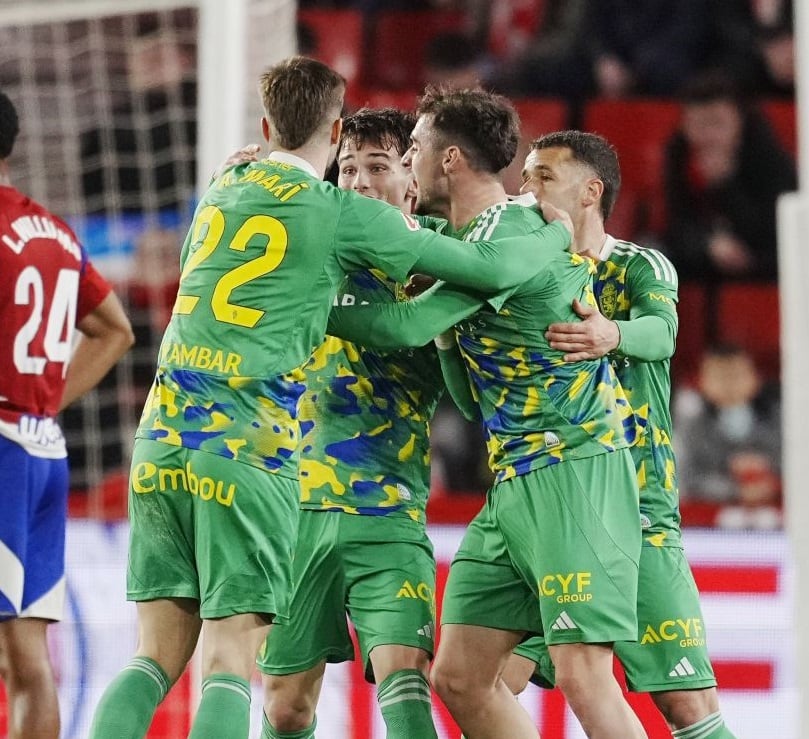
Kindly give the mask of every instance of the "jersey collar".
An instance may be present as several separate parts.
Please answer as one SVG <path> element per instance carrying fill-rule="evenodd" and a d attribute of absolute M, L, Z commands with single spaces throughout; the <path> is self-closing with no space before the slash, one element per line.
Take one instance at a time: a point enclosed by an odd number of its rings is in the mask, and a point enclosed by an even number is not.
<path fill-rule="evenodd" d="M 606 261 L 610 256 L 614 249 L 617 242 L 615 238 L 608 234 L 607 234 L 603 245 L 599 253 L 599 261 Z"/>
<path fill-rule="evenodd" d="M 268 159 L 276 161 L 296 167 L 310 174 L 314 177 L 318 177 L 317 173 L 313 165 L 306 160 L 298 156 L 288 152 L 274 151 L 269 154 Z"/>

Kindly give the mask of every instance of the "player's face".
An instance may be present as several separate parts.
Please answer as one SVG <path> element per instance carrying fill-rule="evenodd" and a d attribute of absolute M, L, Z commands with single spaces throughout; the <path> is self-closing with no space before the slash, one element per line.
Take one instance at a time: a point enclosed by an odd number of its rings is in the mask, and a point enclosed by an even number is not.
<path fill-rule="evenodd" d="M 587 183 L 592 177 L 585 166 L 574 160 L 568 147 L 551 147 L 531 150 L 526 157 L 522 175 L 521 193 L 532 193 L 539 202 L 548 202 L 552 205 L 568 212 L 574 220 L 582 206 L 582 201 L 586 194 Z"/>
<path fill-rule="evenodd" d="M 412 209 L 412 204 L 415 193 L 414 179 L 410 167 L 403 164 L 401 154 L 394 148 L 385 149 L 378 145 L 366 143 L 359 148 L 353 139 L 345 139 L 340 148 L 337 160 L 338 164 L 338 186 L 345 190 L 353 190 L 364 196 L 390 203 L 409 213 Z"/>
<path fill-rule="evenodd" d="M 416 212 L 426 214 L 447 214 L 449 199 L 446 180 L 442 164 L 444 151 L 435 146 L 435 137 L 429 116 L 420 116 L 411 135 L 411 145 L 403 158 L 403 163 L 412 167 L 418 190 L 416 205 Z"/>

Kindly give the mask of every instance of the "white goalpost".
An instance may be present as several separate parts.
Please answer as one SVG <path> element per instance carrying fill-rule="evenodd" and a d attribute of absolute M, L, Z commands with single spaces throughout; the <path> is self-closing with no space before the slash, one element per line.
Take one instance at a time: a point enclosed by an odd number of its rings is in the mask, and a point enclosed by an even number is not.
<path fill-rule="evenodd" d="M 799 191 L 782 196 L 778 211 L 779 279 L 781 318 L 783 409 L 782 427 L 783 431 L 784 486 L 787 524 L 794 569 L 795 629 L 799 724 L 803 728 L 809 723 L 809 636 L 801 626 L 809 621 L 809 491 L 807 487 L 806 454 L 806 420 L 809 416 L 809 377 L 806 372 L 809 361 L 809 316 L 806 303 L 806 295 L 809 284 L 809 4 L 795 1 L 796 59 L 798 126 L 798 159 Z"/>

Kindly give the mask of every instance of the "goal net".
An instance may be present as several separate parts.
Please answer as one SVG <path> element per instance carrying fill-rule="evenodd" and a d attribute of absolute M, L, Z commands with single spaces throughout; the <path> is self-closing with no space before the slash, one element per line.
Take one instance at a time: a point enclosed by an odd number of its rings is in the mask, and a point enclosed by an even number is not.
<path fill-rule="evenodd" d="M 136 330 L 136 345 L 95 390 L 66 410 L 61 420 L 69 446 L 72 518 L 68 536 L 68 605 L 64 622 L 50 630 L 51 650 L 59 684 L 64 739 L 86 736 L 92 711 L 104 686 L 129 658 L 134 647 L 134 608 L 125 602 L 126 526 L 103 527 L 91 519 L 123 519 L 126 515 L 126 479 L 133 434 L 154 369 L 157 348 L 176 292 L 180 249 L 197 197 L 215 165 L 234 149 L 258 138 L 259 104 L 257 82 L 262 69 L 295 52 L 295 0 L 126 0 L 0 0 L 0 88 L 11 98 L 20 115 L 21 133 L 10 161 L 13 184 L 71 223 L 99 270 L 112 281 Z M 150 738 L 186 736 L 196 681 L 187 675 L 180 680 L 156 718 Z M 0 682 L 0 737 L 6 734 L 4 701 Z"/>
<path fill-rule="evenodd" d="M 228 152 L 258 137 L 259 103 L 256 84 L 261 69 L 295 51 L 295 0 L 242 0 L 238 2 L 128 2 L 79 0 L 75 2 L 0 2 L 0 86 L 18 107 L 22 130 L 11 161 L 13 184 L 71 222 L 100 271 L 114 282 L 132 320 L 137 338 L 136 346 L 97 388 L 63 414 L 62 423 L 70 450 L 72 510 L 99 518 L 125 515 L 125 474 L 133 430 L 152 375 L 157 344 L 167 319 L 176 284 L 179 251 L 199 186 Z"/>

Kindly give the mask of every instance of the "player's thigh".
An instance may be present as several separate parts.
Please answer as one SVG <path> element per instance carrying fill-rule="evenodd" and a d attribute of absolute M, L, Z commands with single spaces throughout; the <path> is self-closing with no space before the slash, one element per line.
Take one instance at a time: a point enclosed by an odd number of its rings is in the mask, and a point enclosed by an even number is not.
<path fill-rule="evenodd" d="M 257 613 L 241 613 L 217 619 L 208 619 L 203 622 L 202 635 L 202 673 L 204 677 L 220 673 L 234 674 L 246 680 L 250 679 L 254 671 L 256 655 L 270 628 L 269 618 L 265 615 Z"/>
<path fill-rule="evenodd" d="M 343 515 L 341 523 L 343 556 L 348 587 L 347 609 L 357 632 L 362 660 L 370 679 L 369 655 L 381 646 L 396 645 L 422 651 L 429 658 L 433 655 L 435 630 L 435 563 L 432 546 L 422 525 L 408 519 L 393 517 Z M 411 659 L 419 655 L 405 652 Z"/>
<path fill-rule="evenodd" d="M 452 562 L 443 597 L 441 619 L 442 625 L 453 624 L 471 625 L 522 632 L 541 633 L 542 626 L 535 583 L 527 582 L 514 565 L 508 551 L 505 539 L 495 520 L 494 509 L 494 492 L 490 491 L 484 506 L 468 527 Z"/>
<path fill-rule="evenodd" d="M 525 581 L 537 587 L 546 643 L 594 643 L 633 638 L 637 632 L 636 600 L 640 538 L 640 523 L 634 466 L 627 450 L 554 465 L 498 484 L 495 489 L 496 519 L 507 543 L 508 552 Z"/>
<path fill-rule="evenodd" d="M 629 688 L 634 691 L 647 692 L 682 690 L 693 690 L 715 686 L 716 682 L 707 649 L 705 627 L 697 588 L 684 552 L 681 548 L 644 546 L 641 555 L 638 594 L 639 640 L 615 643 L 615 652 L 623 664 Z"/>
<path fill-rule="evenodd" d="M 296 481 L 206 452 L 182 448 L 140 438 L 135 443 L 130 481 L 130 552 L 128 578 L 128 597 L 139 601 L 161 598 L 193 598 L 199 600 L 201 618 L 220 618 L 243 613 L 276 614 L 280 620 L 287 617 L 292 578 L 292 560 L 298 518 Z"/>
<path fill-rule="evenodd" d="M 506 629 L 464 624 L 443 624 L 441 638 L 432 671 L 433 680 L 438 683 L 447 681 L 466 690 L 481 686 L 491 687 L 502 672 L 514 648 L 522 637 L 522 633 Z"/>
<path fill-rule="evenodd" d="M 62 619 L 64 600 L 64 559 L 68 473 L 66 459 L 50 459 L 33 456 L 16 443 L 0 436 L 0 543 L 7 554 L 0 572 L 0 615 L 19 615 L 54 620 Z"/>
<path fill-rule="evenodd" d="M 163 668 L 171 683 L 177 680 L 184 670 L 194 651 L 199 637 L 201 622 L 198 613 L 198 601 L 191 599 L 157 599 L 137 603 L 138 627 L 138 642 L 136 654 L 151 658 Z"/>
<path fill-rule="evenodd" d="M 307 671 L 322 662 L 340 662 L 354 659 L 354 649 L 346 619 L 347 588 L 340 542 L 340 521 L 349 515 L 333 512 L 302 510 L 300 514 L 297 543 L 293 565 L 293 590 L 290 603 L 291 618 L 286 622 L 274 624 L 259 652 L 258 667 L 264 673 L 270 675 L 290 675 Z"/>
<path fill-rule="evenodd" d="M 0 622 L 0 651 L 3 655 L 4 669 L 7 678 L 15 682 L 19 680 L 28 681 L 40 674 L 51 674 L 47 637 L 47 629 L 49 621 L 37 618 L 13 618 Z"/>

